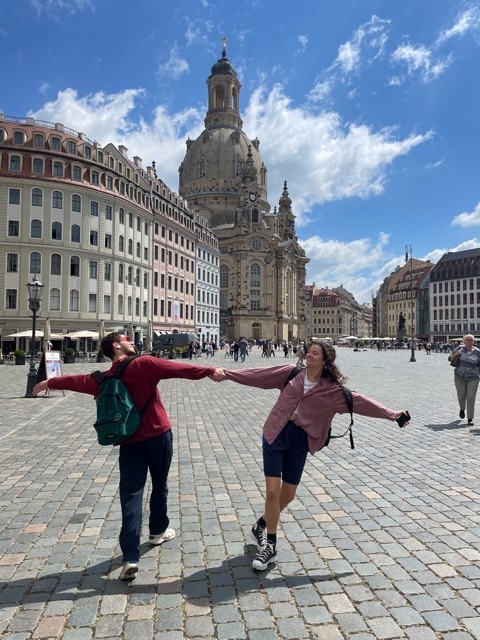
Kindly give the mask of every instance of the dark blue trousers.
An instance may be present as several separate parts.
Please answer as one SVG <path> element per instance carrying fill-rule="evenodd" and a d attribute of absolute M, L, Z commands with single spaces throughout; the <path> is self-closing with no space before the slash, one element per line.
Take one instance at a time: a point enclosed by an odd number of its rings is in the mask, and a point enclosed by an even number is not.
<path fill-rule="evenodd" d="M 123 562 L 138 562 L 140 558 L 140 540 L 142 520 L 142 511 L 143 495 L 148 471 L 150 472 L 152 487 L 150 502 L 149 531 L 151 535 L 157 535 L 164 532 L 170 523 L 167 513 L 167 505 L 168 489 L 167 480 L 173 452 L 173 440 L 172 431 L 170 430 L 159 436 L 128 445 L 121 445 L 119 457 L 120 481 L 120 498 L 122 514 L 122 525 L 119 539 L 123 555 Z"/>

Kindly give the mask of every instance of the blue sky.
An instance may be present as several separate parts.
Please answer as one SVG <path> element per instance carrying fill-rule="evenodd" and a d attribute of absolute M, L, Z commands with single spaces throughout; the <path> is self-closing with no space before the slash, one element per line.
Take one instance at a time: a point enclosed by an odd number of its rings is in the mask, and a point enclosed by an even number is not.
<path fill-rule="evenodd" d="M 405 244 L 413 244 L 413 257 L 437 261 L 445 252 L 479 247 L 480 205 L 480 165 L 478 149 L 480 137 L 480 1 L 434 0 L 236 0 L 2 0 L 0 7 L 0 58 L 2 62 L 1 113 L 62 123 L 102 143 L 125 144 L 131 157 L 140 156 L 145 167 L 155 160 L 158 174 L 172 189 L 178 190 L 178 167 L 185 153 L 185 139 L 202 133 L 207 98 L 205 81 L 214 62 L 220 57 L 223 34 L 227 39 L 227 53 L 242 82 L 241 112 L 247 136 L 260 139 L 260 151 L 268 169 L 269 201 L 275 206 L 286 179 L 297 218 L 297 234 L 311 260 L 306 278 L 320 286 L 344 285 L 361 302 L 368 302 L 385 276 L 404 261 Z"/>

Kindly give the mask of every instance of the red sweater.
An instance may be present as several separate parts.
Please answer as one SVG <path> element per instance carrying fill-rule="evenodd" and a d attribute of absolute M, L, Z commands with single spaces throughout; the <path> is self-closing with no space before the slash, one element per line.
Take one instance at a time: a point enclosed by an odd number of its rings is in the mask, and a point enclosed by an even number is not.
<path fill-rule="evenodd" d="M 290 364 L 268 367 L 232 370 L 226 370 L 227 379 L 246 385 L 263 389 L 278 389 L 283 390 L 269 414 L 263 428 L 264 437 L 270 445 L 282 430 L 295 410 L 297 418 L 296 422 L 308 435 L 309 452 L 313 454 L 322 448 L 327 438 L 329 429 L 335 414 L 349 413 L 341 386 L 324 378 L 319 383 L 304 395 L 304 384 L 305 370 L 300 373 L 284 387 L 286 381 L 294 366 Z M 398 412 L 388 408 L 369 397 L 352 390 L 353 404 L 353 412 L 360 415 L 394 421 Z"/>
<path fill-rule="evenodd" d="M 147 355 L 136 358 L 127 365 L 122 374 L 121 379 L 127 388 L 137 409 L 141 410 L 147 403 L 151 399 L 142 417 L 141 424 L 136 433 L 122 444 L 128 444 L 161 435 L 171 429 L 171 423 L 157 387 L 158 382 L 163 379 L 180 378 L 196 380 L 211 376 L 215 371 L 215 367 L 207 367 L 195 366 L 157 358 Z M 68 390 L 90 394 L 97 397 L 99 386 L 91 374 L 80 374 L 52 378 L 47 381 L 49 389 Z M 104 372 L 105 376 L 112 375 L 120 364 L 121 359 L 112 364 L 111 368 Z"/>

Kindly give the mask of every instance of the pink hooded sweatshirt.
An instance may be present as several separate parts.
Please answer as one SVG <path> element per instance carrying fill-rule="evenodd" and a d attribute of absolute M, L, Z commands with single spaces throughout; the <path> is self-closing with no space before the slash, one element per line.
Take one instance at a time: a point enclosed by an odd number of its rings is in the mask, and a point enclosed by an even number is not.
<path fill-rule="evenodd" d="M 336 413 L 342 414 L 349 412 L 341 386 L 324 378 L 308 392 L 304 395 L 304 385 L 305 369 L 300 373 L 283 388 L 288 377 L 294 366 L 292 364 L 268 367 L 232 370 L 225 370 L 227 379 L 245 385 L 263 389 L 283 389 L 264 425 L 263 434 L 269 445 L 273 442 L 282 430 L 292 415 L 296 414 L 296 424 L 307 432 L 309 450 L 312 455 L 322 448 L 327 438 L 332 421 Z M 398 412 L 388 408 L 366 396 L 352 390 L 353 404 L 353 412 L 360 415 L 394 421 Z"/>

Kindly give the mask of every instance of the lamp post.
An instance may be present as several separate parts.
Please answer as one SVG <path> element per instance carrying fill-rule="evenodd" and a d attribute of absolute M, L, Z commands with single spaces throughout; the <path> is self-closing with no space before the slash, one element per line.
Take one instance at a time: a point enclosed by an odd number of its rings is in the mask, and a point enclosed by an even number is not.
<path fill-rule="evenodd" d="M 410 290 L 411 296 L 410 300 L 411 306 L 411 353 L 410 362 L 416 362 L 415 354 L 414 331 L 415 327 L 414 320 L 414 307 L 413 274 L 413 252 L 411 243 L 405 246 L 405 259 L 406 261 L 410 260 Z"/>
<path fill-rule="evenodd" d="M 30 363 L 27 381 L 27 387 L 25 397 L 31 398 L 36 396 L 33 393 L 33 388 L 36 382 L 36 374 L 37 374 L 34 363 L 35 351 L 35 341 L 36 319 L 36 315 L 40 308 L 41 298 L 44 285 L 37 279 L 35 274 L 31 281 L 26 285 L 28 289 L 28 298 L 29 310 L 32 311 L 32 336 L 30 346 Z"/>

